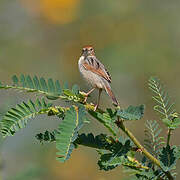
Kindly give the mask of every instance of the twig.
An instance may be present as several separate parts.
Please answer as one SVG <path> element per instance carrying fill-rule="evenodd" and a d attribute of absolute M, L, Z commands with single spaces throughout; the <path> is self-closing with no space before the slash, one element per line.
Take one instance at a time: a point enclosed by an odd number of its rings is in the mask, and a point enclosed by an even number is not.
<path fill-rule="evenodd" d="M 170 142 L 171 132 L 172 129 L 168 129 L 167 144 L 167 146 L 168 146 Z"/>
<path fill-rule="evenodd" d="M 121 121 L 119 117 L 118 116 L 118 120 L 115 122 L 118 127 L 128 136 L 139 149 L 141 149 L 142 153 L 155 164 L 163 171 L 169 180 L 174 180 L 174 179 L 170 172 L 168 171 L 164 171 L 160 164 L 160 161 L 151 155 L 140 143 L 135 137 L 124 125 L 122 119 Z M 91 111 L 95 109 L 95 105 L 93 104 L 85 103 L 83 103 L 87 111 Z M 95 111 L 97 111 L 101 113 L 105 112 L 99 108 Z M 169 143 L 171 133 L 169 130 L 168 135 L 168 140 L 169 138 L 168 143 Z M 58 108 L 57 106 L 56 108 Z"/>
<path fill-rule="evenodd" d="M 128 136 L 139 149 L 141 149 L 142 153 L 155 164 L 165 173 L 169 180 L 174 180 L 174 179 L 170 172 L 168 170 L 167 172 L 163 170 L 163 169 L 160 164 L 160 161 L 151 155 L 140 143 L 135 137 L 124 125 L 122 120 L 119 119 L 116 121 L 116 125 Z"/>

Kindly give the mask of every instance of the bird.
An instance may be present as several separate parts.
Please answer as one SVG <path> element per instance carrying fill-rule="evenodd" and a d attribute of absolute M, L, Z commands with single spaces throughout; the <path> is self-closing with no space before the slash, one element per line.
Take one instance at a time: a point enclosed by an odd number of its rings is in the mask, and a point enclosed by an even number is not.
<path fill-rule="evenodd" d="M 115 106 L 118 106 L 119 104 L 112 90 L 111 89 L 110 82 L 111 84 L 111 77 L 108 71 L 102 63 L 97 59 L 95 55 L 95 51 L 93 47 L 91 46 L 86 46 L 82 48 L 82 53 L 79 59 L 78 64 L 80 73 L 81 73 L 85 80 L 86 80 L 91 84 L 92 88 L 90 91 L 84 94 L 85 95 L 84 104 L 87 100 L 87 97 L 96 89 L 100 90 L 99 91 L 97 102 L 94 109 L 96 112 L 96 110 L 99 106 L 101 93 L 102 93 L 102 90 L 105 90 L 107 94 L 111 97 L 112 101 Z"/>

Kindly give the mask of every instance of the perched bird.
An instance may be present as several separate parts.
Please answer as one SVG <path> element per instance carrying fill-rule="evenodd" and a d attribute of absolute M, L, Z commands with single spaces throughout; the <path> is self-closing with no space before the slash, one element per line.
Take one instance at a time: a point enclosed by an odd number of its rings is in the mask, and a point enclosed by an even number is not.
<path fill-rule="evenodd" d="M 118 102 L 113 93 L 111 89 L 110 82 L 111 84 L 111 77 L 109 73 L 102 63 L 97 59 L 95 55 L 94 48 L 91 46 L 85 46 L 82 50 L 82 54 L 78 61 L 79 69 L 79 70 L 85 79 L 91 84 L 93 88 L 88 92 L 85 95 L 85 102 L 86 102 L 88 95 L 92 92 L 97 88 L 99 91 L 98 99 L 97 101 L 97 105 L 95 106 L 95 110 L 98 108 L 100 100 L 100 97 L 102 90 L 105 90 L 107 94 L 111 97 L 114 105 L 118 106 Z"/>

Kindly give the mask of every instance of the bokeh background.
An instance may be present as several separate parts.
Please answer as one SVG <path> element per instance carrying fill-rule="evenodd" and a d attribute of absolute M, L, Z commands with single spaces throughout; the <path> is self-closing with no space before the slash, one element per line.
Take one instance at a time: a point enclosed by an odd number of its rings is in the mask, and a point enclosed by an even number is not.
<path fill-rule="evenodd" d="M 141 121 L 127 124 L 127 125 L 143 144 L 144 132 L 144 123 L 146 119 L 152 120 L 155 119 L 159 121 L 157 114 L 152 111 L 153 103 L 151 99 L 151 93 L 148 89 L 147 82 L 150 76 L 154 75 L 160 78 L 167 86 L 168 90 L 176 104 L 176 108 L 180 110 L 180 49 L 180 0 L 175 0 L 171 1 L 167 0 L 153 0 L 149 1 L 139 0 L 116 0 L 112 1 L 96 0 L 5 0 L 0 0 L 0 80 L 7 83 L 11 81 L 11 76 L 15 74 L 20 75 L 21 73 L 41 76 L 48 78 L 58 79 L 62 82 L 68 81 L 70 85 L 75 83 L 79 85 L 81 89 L 87 91 L 89 87 L 83 80 L 79 73 L 77 64 L 83 45 L 94 45 L 97 57 L 106 65 L 112 76 L 112 87 L 121 105 L 125 107 L 129 105 L 146 104 L 146 111 L 145 116 Z M 54 144 L 41 145 L 35 139 L 34 135 L 46 129 L 50 130 L 56 127 L 59 122 L 55 119 L 47 119 L 44 115 L 29 122 L 27 127 L 19 132 L 13 137 L 6 138 L 1 147 L 1 169 L 0 174 L 2 179 L 9 180 L 22 180 L 26 179 L 31 180 L 77 180 L 107 180 L 126 179 L 126 175 L 120 167 L 108 172 L 103 172 L 99 170 L 97 164 L 98 156 L 95 150 L 87 148 L 81 147 L 73 152 L 71 159 L 64 164 L 61 164 L 55 160 L 55 154 L 56 150 Z M 33 95 L 11 91 L 6 91 L 0 90 L 0 110 L 2 115 L 9 108 Z M 106 131 L 97 122 L 92 119 L 90 124 L 84 128 L 85 133 L 92 131 L 96 134 Z M 110 98 L 104 93 L 101 103 L 102 108 L 110 106 L 111 102 Z M 172 137 L 172 144 L 180 144 L 179 140 L 180 132 L 177 130 Z M 96 91 L 89 100 L 95 101 L 97 93 Z M 161 134 L 166 136 L 166 130 Z M 178 165 L 178 173 L 180 169 Z"/>

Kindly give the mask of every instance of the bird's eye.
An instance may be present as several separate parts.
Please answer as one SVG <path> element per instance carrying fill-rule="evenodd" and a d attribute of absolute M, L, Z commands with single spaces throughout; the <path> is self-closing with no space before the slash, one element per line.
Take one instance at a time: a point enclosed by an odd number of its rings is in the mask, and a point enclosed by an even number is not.
<path fill-rule="evenodd" d="M 93 51 L 93 48 L 90 48 L 90 51 Z"/>

